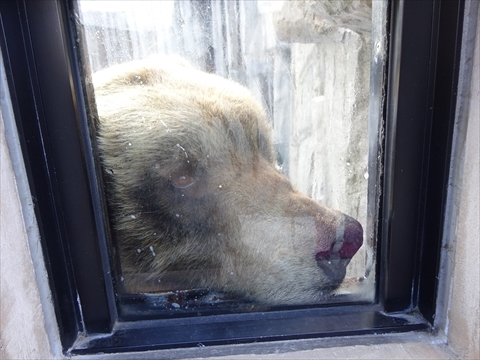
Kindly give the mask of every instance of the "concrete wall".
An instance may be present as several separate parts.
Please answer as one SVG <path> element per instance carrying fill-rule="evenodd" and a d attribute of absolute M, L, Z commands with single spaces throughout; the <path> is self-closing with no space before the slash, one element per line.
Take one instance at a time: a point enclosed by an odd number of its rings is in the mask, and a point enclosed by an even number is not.
<path fill-rule="evenodd" d="M 480 172 L 479 168 L 480 158 L 480 126 L 480 24 L 479 19 L 476 25 L 476 37 L 464 42 L 464 46 L 475 49 L 473 58 L 467 57 L 466 61 L 473 61 L 473 66 L 469 97 L 469 106 L 464 109 L 468 118 L 463 146 L 460 140 L 459 149 L 459 157 L 464 158 L 462 175 L 456 184 L 459 188 L 457 197 L 458 213 L 455 241 L 454 271 L 451 292 L 451 300 L 448 315 L 447 327 L 448 339 L 451 346 L 461 358 L 480 359 L 480 312 L 479 308 L 480 270 L 479 266 L 480 252 L 480 210 Z M 480 18 L 480 8 L 477 8 L 477 20 Z M 462 116 L 461 108 L 457 116 Z"/>
<path fill-rule="evenodd" d="M 61 350 L 48 281 L 45 267 L 29 190 L 10 103 L 1 53 L 0 54 L 0 248 L 0 359 L 50 359 L 55 354 L 60 357 Z"/>
<path fill-rule="evenodd" d="M 0 122 L 0 273 L 0 353 L 2 359 L 17 359 L 50 358 L 50 348 L 45 327 L 45 321 L 33 267 L 19 196 L 7 146 L 2 118 Z"/>
<path fill-rule="evenodd" d="M 479 217 L 480 160 L 479 149 L 480 138 L 479 51 L 479 28 L 477 23 L 477 37 L 472 39 L 463 46 L 470 47 L 475 46 L 475 57 L 465 56 L 464 65 L 473 62 L 473 73 L 470 84 L 470 91 L 465 91 L 465 111 L 458 114 L 459 119 L 468 118 L 465 129 L 466 139 L 458 135 L 456 167 L 459 172 L 452 183 L 453 204 L 458 209 L 453 220 L 456 251 L 449 252 L 453 262 L 453 276 L 450 283 L 451 287 L 446 305 L 448 317 L 444 323 L 445 336 L 432 339 L 420 337 L 421 343 L 395 344 L 395 338 L 385 337 L 387 344 L 375 345 L 348 346 L 327 349 L 299 350 L 301 342 L 285 342 L 270 351 L 283 351 L 281 358 L 335 357 L 340 358 L 447 358 L 454 357 L 479 359 L 480 299 L 479 295 L 480 269 L 479 238 L 480 230 Z M 0 80 L 1 107 L 3 116 L 0 120 L 0 279 L 0 359 L 44 359 L 61 357 L 58 336 L 46 282 L 46 276 L 41 265 L 41 255 L 31 219 L 28 215 L 28 194 L 18 160 L 19 155 L 11 125 L 4 126 L 9 120 L 4 117 L 8 114 L 5 83 Z M 327 346 L 324 341 L 309 342 L 310 348 Z M 469 16 L 470 22 L 478 18 L 478 6 Z M 261 352 L 262 345 L 257 345 L 255 352 Z M 236 347 L 227 347 L 234 354 Z M 441 344 L 446 341 L 449 345 L 448 349 Z M 273 356 L 258 356 L 256 358 Z"/>

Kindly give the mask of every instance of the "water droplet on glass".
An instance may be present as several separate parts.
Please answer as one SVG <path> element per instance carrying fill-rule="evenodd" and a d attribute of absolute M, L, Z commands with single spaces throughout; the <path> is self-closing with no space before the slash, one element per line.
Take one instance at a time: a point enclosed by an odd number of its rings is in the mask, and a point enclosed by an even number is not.
<path fill-rule="evenodd" d="M 156 256 L 156 253 L 154 251 L 152 246 L 149 247 L 149 248 L 152 253 L 152 256 Z"/>

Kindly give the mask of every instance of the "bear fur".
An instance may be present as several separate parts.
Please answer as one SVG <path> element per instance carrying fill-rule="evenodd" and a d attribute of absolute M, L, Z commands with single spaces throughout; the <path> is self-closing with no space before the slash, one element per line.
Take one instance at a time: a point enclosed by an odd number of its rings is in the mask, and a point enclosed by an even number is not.
<path fill-rule="evenodd" d="M 98 115 L 98 143 L 104 173 L 112 227 L 121 265 L 126 292 L 157 292 L 179 289 L 207 289 L 229 293 L 242 298 L 269 304 L 302 304 L 323 301 L 342 282 L 347 265 L 362 243 L 363 229 L 357 221 L 340 212 L 324 207 L 295 190 L 287 178 L 277 170 L 271 135 L 271 128 L 264 111 L 247 89 L 232 81 L 197 70 L 181 58 L 157 57 L 142 61 L 119 65 L 101 71 L 93 76 Z"/>

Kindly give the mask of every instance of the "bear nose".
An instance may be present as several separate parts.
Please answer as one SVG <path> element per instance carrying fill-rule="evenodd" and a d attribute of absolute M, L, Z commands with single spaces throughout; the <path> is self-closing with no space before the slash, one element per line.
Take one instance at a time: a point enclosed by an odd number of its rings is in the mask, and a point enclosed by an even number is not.
<path fill-rule="evenodd" d="M 360 223 L 356 220 L 346 215 L 345 214 L 342 224 L 337 229 L 336 238 L 329 250 L 316 253 L 316 261 L 339 259 L 351 259 L 363 244 L 363 229 Z"/>
<path fill-rule="evenodd" d="M 356 220 L 348 216 L 345 216 L 344 225 L 345 223 L 343 234 L 343 243 L 338 251 L 339 258 L 344 259 L 351 259 L 359 249 L 362 245 L 363 241 L 363 229 L 360 223 Z"/>
<path fill-rule="evenodd" d="M 328 251 L 322 251 L 317 253 L 316 256 L 317 263 L 332 284 L 338 284 L 342 282 L 346 272 L 346 268 L 352 258 L 361 246 L 363 242 L 363 230 L 361 224 L 353 218 L 345 215 L 342 223 L 337 229 L 335 240 Z"/>

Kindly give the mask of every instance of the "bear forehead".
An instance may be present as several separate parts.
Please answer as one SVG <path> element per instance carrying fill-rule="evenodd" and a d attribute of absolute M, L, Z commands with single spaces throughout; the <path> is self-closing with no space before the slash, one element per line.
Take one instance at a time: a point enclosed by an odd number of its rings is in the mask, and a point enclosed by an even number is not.
<path fill-rule="evenodd" d="M 94 74 L 95 91 L 102 95 L 107 95 L 113 93 L 121 93 L 132 87 L 151 88 L 153 87 L 164 94 L 168 92 L 176 92 L 183 96 L 193 97 L 198 101 L 207 105 L 210 109 L 226 107 L 230 107 L 237 112 L 243 110 L 253 113 L 258 116 L 265 116 L 263 109 L 252 97 L 250 91 L 240 84 L 217 75 L 198 70 L 188 64 L 185 60 L 174 57 L 160 57 L 156 56 L 148 60 L 117 65 Z"/>
<path fill-rule="evenodd" d="M 234 82 L 213 74 L 204 73 L 192 67 L 167 61 L 165 62 L 148 62 L 118 65 L 95 74 L 94 78 L 95 90 L 100 100 L 97 104 L 101 117 L 100 122 L 107 126 L 114 123 L 116 127 L 128 127 L 131 135 L 139 134 L 143 136 L 164 131 L 163 140 L 175 142 L 183 138 L 191 140 L 212 139 L 206 132 L 215 132 L 217 138 L 221 137 L 221 133 L 241 151 L 259 152 L 266 158 L 273 161 L 273 154 L 270 125 L 262 108 L 250 94 L 249 90 Z M 143 121 L 130 121 L 139 118 Z M 223 131 L 218 130 L 219 124 Z M 210 128 L 205 128 L 205 122 Z"/>

